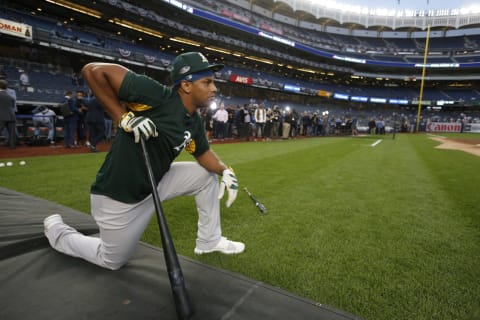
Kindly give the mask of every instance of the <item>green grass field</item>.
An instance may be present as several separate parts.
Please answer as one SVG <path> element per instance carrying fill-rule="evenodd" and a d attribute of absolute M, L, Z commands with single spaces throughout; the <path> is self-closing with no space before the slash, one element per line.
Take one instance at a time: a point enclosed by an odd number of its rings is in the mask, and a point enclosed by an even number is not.
<path fill-rule="evenodd" d="M 261 215 L 242 189 L 232 208 L 222 210 L 222 225 L 225 236 L 246 242 L 246 252 L 237 256 L 215 254 L 195 256 L 193 251 L 196 234 L 196 213 L 193 197 L 173 199 L 163 204 L 178 253 L 208 264 L 229 270 L 368 319 L 480 319 L 480 173 L 480 158 L 464 152 L 434 149 L 438 143 L 423 135 L 398 135 L 394 140 L 389 136 L 302 139 L 291 141 L 244 143 L 213 145 L 214 149 L 226 163 L 234 168 L 242 188 L 246 186 L 269 210 L 268 214 Z M 101 153 L 21 159 L 28 161 L 25 167 L 0 168 L 0 185 L 5 187 L 60 203 L 84 212 L 89 212 L 89 187 L 105 155 Z M 160 245 L 157 223 L 153 219 L 142 240 L 155 245 Z M 376 147 L 370 146 L 378 139 L 384 139 Z M 191 159 L 185 153 L 179 160 Z"/>

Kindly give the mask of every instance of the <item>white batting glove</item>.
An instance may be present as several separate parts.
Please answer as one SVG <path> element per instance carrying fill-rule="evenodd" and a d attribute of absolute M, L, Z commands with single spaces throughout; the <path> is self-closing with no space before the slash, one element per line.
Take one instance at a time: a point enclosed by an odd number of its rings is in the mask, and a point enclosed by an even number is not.
<path fill-rule="evenodd" d="M 231 205 L 235 200 L 237 196 L 238 190 L 238 184 L 237 179 L 233 171 L 233 169 L 229 168 L 230 169 L 225 169 L 222 174 L 222 178 L 220 186 L 220 191 L 218 196 L 218 200 L 219 199 L 223 198 L 225 190 L 226 188 L 228 193 L 228 197 L 226 202 L 226 206 L 227 208 L 231 206 Z"/>
<path fill-rule="evenodd" d="M 154 123 L 151 119 L 141 116 L 137 116 L 132 112 L 128 112 L 123 115 L 119 125 L 124 131 L 129 132 L 133 132 L 135 139 L 135 143 L 138 143 L 140 141 L 140 137 L 143 136 L 147 141 L 151 137 L 157 137 L 158 135 L 157 129 Z"/>

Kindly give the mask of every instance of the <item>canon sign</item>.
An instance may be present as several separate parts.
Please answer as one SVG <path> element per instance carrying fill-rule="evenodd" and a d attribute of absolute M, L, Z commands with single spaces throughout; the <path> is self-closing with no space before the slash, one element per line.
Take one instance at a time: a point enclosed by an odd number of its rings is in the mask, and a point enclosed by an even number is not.
<path fill-rule="evenodd" d="M 459 123 L 454 123 L 434 122 L 428 122 L 426 127 L 426 131 L 429 132 L 460 132 L 461 130 L 461 124 Z"/>

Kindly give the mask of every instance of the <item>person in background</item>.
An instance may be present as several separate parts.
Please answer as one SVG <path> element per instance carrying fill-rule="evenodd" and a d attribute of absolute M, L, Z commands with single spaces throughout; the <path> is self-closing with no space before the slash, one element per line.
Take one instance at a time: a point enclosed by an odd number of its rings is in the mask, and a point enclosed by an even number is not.
<path fill-rule="evenodd" d="M 353 116 L 351 124 L 351 134 L 354 136 L 358 135 L 358 120 L 356 116 Z"/>
<path fill-rule="evenodd" d="M 77 146 L 75 143 L 75 136 L 77 128 L 78 116 L 78 110 L 75 99 L 73 98 L 73 94 L 71 91 L 67 91 L 63 103 L 66 103 L 71 113 L 69 116 L 64 116 L 63 122 L 64 126 L 64 146 L 67 148 L 76 148 Z"/>
<path fill-rule="evenodd" d="M 235 113 L 235 117 L 234 122 L 235 120 L 235 125 L 237 132 L 237 138 L 240 139 L 245 137 L 244 130 L 244 125 L 245 111 L 244 109 L 241 105 L 237 105 L 237 109 Z"/>
<path fill-rule="evenodd" d="M 54 111 L 45 106 L 41 106 L 36 108 L 32 111 L 33 115 L 32 119 L 34 126 L 34 137 L 38 139 L 39 133 L 39 127 L 43 126 L 48 128 L 47 142 L 51 144 L 55 143 L 54 139 L 55 131 L 55 119 L 56 115 Z"/>
<path fill-rule="evenodd" d="M 0 80 L 0 132 L 5 128 L 7 128 L 9 135 L 7 142 L 7 145 L 12 149 L 16 149 L 16 138 L 15 134 L 16 122 L 16 118 L 14 110 L 14 99 L 6 92 L 7 86 L 7 82 L 4 80 Z"/>
<path fill-rule="evenodd" d="M 282 126 L 282 139 L 288 139 L 290 138 L 291 124 L 291 117 L 292 113 L 290 110 L 286 110 L 285 117 L 284 115 L 284 120 Z"/>
<path fill-rule="evenodd" d="M 371 118 L 370 119 L 368 123 L 369 130 L 369 134 L 376 134 L 376 122 L 374 118 L 373 117 Z"/>
<path fill-rule="evenodd" d="M 311 131 L 311 136 L 316 136 L 318 135 L 319 121 L 319 117 L 317 113 L 318 112 L 314 112 L 311 119 L 312 130 Z"/>
<path fill-rule="evenodd" d="M 213 132 L 214 128 L 214 122 L 211 109 L 208 106 L 207 108 L 203 108 L 200 112 L 201 112 L 202 122 L 203 122 L 208 142 L 211 142 Z"/>
<path fill-rule="evenodd" d="M 385 133 L 385 123 L 382 116 L 377 120 L 376 125 L 376 133 L 382 135 L 386 134 Z"/>
<path fill-rule="evenodd" d="M 244 120 L 244 127 L 246 139 L 248 142 L 252 138 L 253 132 L 254 122 L 253 113 L 248 104 L 245 105 Z"/>
<path fill-rule="evenodd" d="M 280 128 L 281 120 L 282 116 L 278 105 L 275 105 L 273 109 L 272 122 L 272 137 L 274 138 L 278 138 L 280 134 Z"/>
<path fill-rule="evenodd" d="M 20 70 L 19 82 L 21 86 L 21 87 L 25 92 L 26 90 L 26 89 L 30 84 L 29 76 L 28 75 L 26 71 L 22 69 L 23 70 Z"/>
<path fill-rule="evenodd" d="M 272 137 L 273 121 L 273 112 L 272 108 L 268 107 L 266 111 L 266 116 L 265 131 L 265 135 L 266 141 L 270 141 Z"/>
<path fill-rule="evenodd" d="M 94 96 L 85 103 L 85 105 L 87 110 L 86 115 L 86 122 L 88 130 L 89 136 L 88 146 L 91 152 L 97 152 L 97 144 L 104 139 L 105 127 L 104 109 L 102 105 L 98 101 Z"/>
<path fill-rule="evenodd" d="M 113 122 L 109 114 L 105 112 L 104 111 L 105 130 L 104 134 L 106 142 L 110 142 L 112 137 L 114 133 L 112 128 Z"/>
<path fill-rule="evenodd" d="M 254 112 L 255 122 L 255 134 L 256 138 L 265 140 L 264 132 L 266 120 L 266 111 L 261 102 L 257 107 Z"/>
<path fill-rule="evenodd" d="M 225 109 L 225 106 L 223 102 L 220 105 L 219 109 L 217 110 L 213 116 L 213 118 L 215 121 L 215 133 L 214 138 L 218 139 L 221 135 L 223 141 L 226 137 L 226 127 L 228 120 L 228 113 Z"/>
<path fill-rule="evenodd" d="M 322 128 L 321 130 L 322 136 L 329 136 L 330 132 L 330 128 L 329 113 L 330 112 L 326 111 L 322 113 L 322 117 L 321 122 Z"/>
<path fill-rule="evenodd" d="M 88 110 L 85 101 L 86 101 L 85 92 L 81 91 L 76 91 L 76 97 L 75 101 L 78 112 L 76 132 L 76 141 L 75 145 L 80 146 L 86 144 L 87 134 L 88 133 L 86 121 L 86 117 Z"/>
<path fill-rule="evenodd" d="M 303 136 L 307 136 L 311 135 L 312 127 L 312 119 L 309 112 L 306 111 L 302 113 L 302 116 L 300 120 L 301 122 L 301 133 Z"/>
<path fill-rule="evenodd" d="M 298 129 L 300 117 L 296 109 L 292 109 L 290 123 L 291 121 L 291 137 L 295 139 L 298 133 Z"/>
<path fill-rule="evenodd" d="M 17 104 L 17 95 L 15 90 L 9 86 L 9 84 L 5 74 L 1 74 L 0 76 L 0 80 L 5 80 L 7 83 L 7 87 L 6 91 L 14 100 L 14 112 L 16 115 L 18 111 Z M 4 136 L 6 141 L 10 140 L 9 139 L 9 132 L 7 128 L 5 127 L 4 129 L 0 131 Z M 18 129 L 15 125 L 15 144 L 17 145 L 19 141 L 19 134 Z"/>
<path fill-rule="evenodd" d="M 232 131 L 233 131 L 234 124 L 235 118 L 235 111 L 233 106 L 231 105 L 227 107 L 227 109 L 228 117 L 226 133 L 228 139 L 231 139 L 233 135 Z"/>

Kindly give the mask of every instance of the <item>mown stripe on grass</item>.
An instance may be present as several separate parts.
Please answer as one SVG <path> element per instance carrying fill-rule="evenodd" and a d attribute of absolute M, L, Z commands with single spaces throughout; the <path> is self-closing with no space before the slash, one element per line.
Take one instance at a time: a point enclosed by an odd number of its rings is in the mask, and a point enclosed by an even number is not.
<path fill-rule="evenodd" d="M 247 243 L 246 252 L 235 257 L 218 254 L 193 256 L 197 220 L 194 199 L 182 197 L 163 203 L 178 253 L 265 282 L 314 300 L 371 319 L 468 319 L 478 305 L 480 270 L 480 225 L 478 157 L 461 152 L 432 149 L 437 143 L 422 135 L 397 135 L 394 141 L 390 136 L 371 136 L 351 138 L 335 137 L 286 141 L 228 144 L 211 146 L 224 161 L 235 168 L 241 187 L 246 186 L 270 209 L 268 215 L 261 215 L 246 194 L 240 190 L 237 201 L 227 210 L 222 199 L 222 230 L 227 237 Z M 69 205 L 85 212 L 89 212 L 88 189 L 104 156 L 90 155 L 85 156 L 57 157 L 50 159 L 28 160 L 29 165 L 2 172 L 2 185 Z M 158 226 L 152 219 L 144 238 L 154 245 L 159 245 Z M 369 147 L 376 139 L 384 139 L 376 148 Z M 191 156 L 184 154 L 178 160 L 192 160 Z"/>

